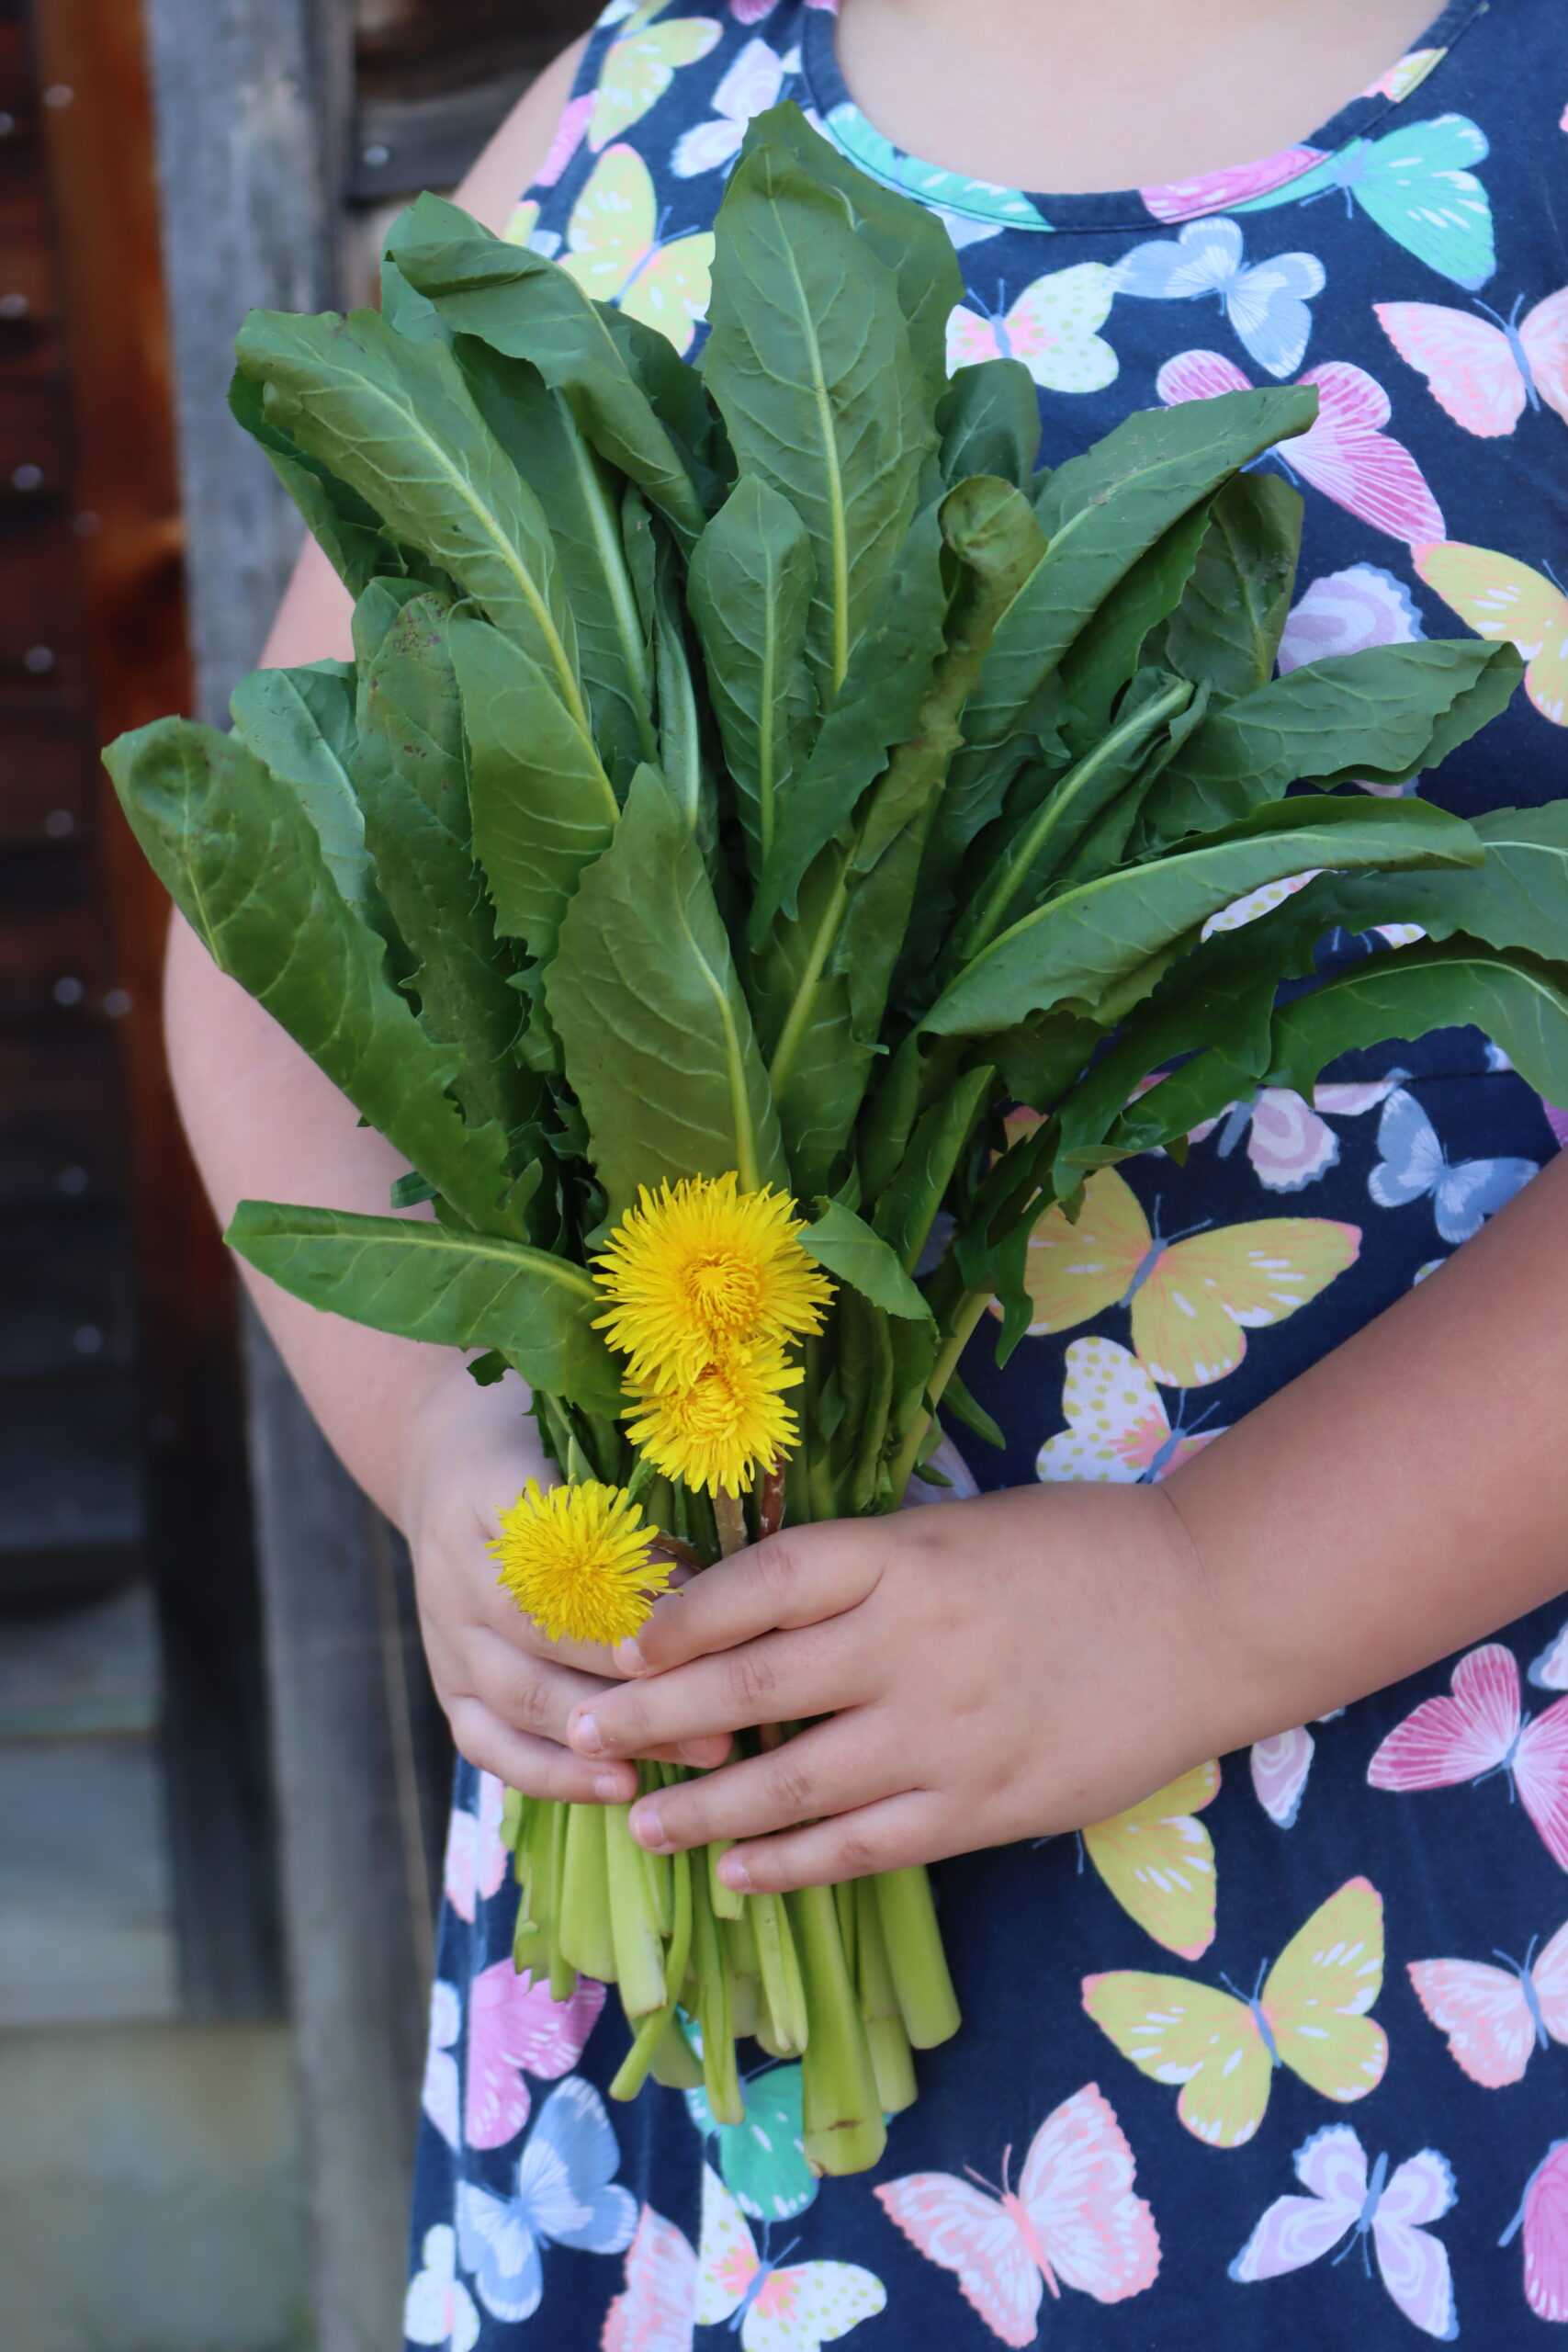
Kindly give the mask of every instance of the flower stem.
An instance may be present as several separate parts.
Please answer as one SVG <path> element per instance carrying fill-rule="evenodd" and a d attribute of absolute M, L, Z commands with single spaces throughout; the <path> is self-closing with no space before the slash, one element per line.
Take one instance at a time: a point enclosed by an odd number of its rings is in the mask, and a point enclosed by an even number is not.
<path fill-rule="evenodd" d="M 561 1955 L 581 1973 L 608 1983 L 615 1980 L 615 1955 L 611 1925 L 605 1831 L 605 1807 L 576 1804 L 566 1807 L 567 1825 L 558 1936 Z"/>
<path fill-rule="evenodd" d="M 804 1985 L 785 1899 L 776 1894 L 761 1894 L 750 1898 L 764 1999 L 779 2056 L 802 2053 L 807 2048 L 809 2028 Z"/>
<path fill-rule="evenodd" d="M 940 1404 L 942 1394 L 989 1302 L 989 1292 L 972 1291 L 963 1294 L 953 1314 L 950 1332 L 940 1348 L 926 1390 L 933 1408 Z M 935 1413 L 923 1408 L 915 1414 L 903 1446 L 893 1465 L 890 1483 L 894 1509 L 900 1502 L 919 1457 L 920 1448 Z"/>
<path fill-rule="evenodd" d="M 947 2041 L 959 2030 L 961 2015 L 947 1966 L 928 1875 L 921 1866 L 881 1873 L 874 1882 L 889 1967 L 909 2041 L 917 2048 L 932 2048 Z"/>
<path fill-rule="evenodd" d="M 703 2079 L 676 2021 L 676 2008 L 689 1962 L 693 1930 L 692 1860 L 683 1850 L 671 1857 L 672 1917 L 670 1941 L 664 1956 L 663 2006 L 642 2020 L 625 2061 L 609 2086 L 611 2098 L 626 2102 L 637 2095 L 651 2067 L 664 2082 L 683 2055 L 690 2075 L 683 2086 L 677 2081 L 671 2087 L 694 2087 Z"/>
<path fill-rule="evenodd" d="M 666 2000 L 664 1954 L 643 1850 L 632 1838 L 628 1826 L 630 1805 L 612 1805 L 604 1809 L 604 1835 L 615 1975 L 620 1990 L 622 2005 L 628 2018 L 640 2018 L 663 2009 Z"/>
<path fill-rule="evenodd" d="M 694 1912 L 694 1951 L 698 1984 L 697 2013 L 703 2041 L 704 2079 L 710 2110 L 718 2124 L 740 2124 L 745 2117 L 736 2064 L 728 1974 L 720 1941 L 719 1928 L 709 1901 L 707 1873 L 700 1868 L 692 1872 Z"/>
<path fill-rule="evenodd" d="M 810 1886 L 787 1897 L 810 2018 L 810 2031 L 803 2060 L 804 2146 L 808 2160 L 818 2172 L 838 2176 L 868 2169 L 881 2158 L 886 2136 L 863 2022 L 843 1952 L 832 1889 Z"/>
<path fill-rule="evenodd" d="M 750 1540 L 742 1499 L 720 1489 L 713 1498 L 713 1511 L 722 1557 L 728 1558 L 745 1548 Z"/>
<path fill-rule="evenodd" d="M 863 1878 L 854 1884 L 857 1917 L 857 1974 L 861 2003 L 880 2102 L 886 2115 L 902 2112 L 916 2101 L 918 2088 L 910 2047 L 890 1968 L 874 1881 Z"/>

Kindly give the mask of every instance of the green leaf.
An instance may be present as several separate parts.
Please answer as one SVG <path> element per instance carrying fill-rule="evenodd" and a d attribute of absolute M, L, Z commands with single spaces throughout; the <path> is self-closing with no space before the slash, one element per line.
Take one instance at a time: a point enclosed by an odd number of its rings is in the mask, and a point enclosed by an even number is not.
<path fill-rule="evenodd" d="M 1306 429 L 1315 414 L 1316 394 L 1309 387 L 1235 393 L 1131 416 L 1089 451 L 1062 466 L 1046 482 L 1036 506 L 1050 548 L 998 627 L 987 665 L 964 717 L 965 749 L 955 761 L 930 852 L 935 874 L 947 870 L 999 808 L 1029 747 L 1008 750 L 1035 724 L 1036 709 L 1063 657 L 1122 580 L 1180 518 L 1206 503 L 1227 478 L 1280 439 Z"/>
<path fill-rule="evenodd" d="M 1506 704 L 1520 673 L 1515 650 L 1472 640 L 1447 639 L 1373 649 L 1303 666 L 1235 703 L 1213 707 L 1145 805 L 1143 835 L 1154 844 L 1242 820 L 1299 781 L 1406 783 L 1439 754 L 1433 737 L 1439 718 L 1450 720 L 1440 746 L 1444 753 L 1484 725 Z"/>
<path fill-rule="evenodd" d="M 1358 964 L 1314 992 L 1281 1009 L 1275 1017 L 1270 1083 L 1292 1088 L 1309 1098 L 1322 1069 L 1340 1054 L 1385 1042 L 1417 1038 L 1435 1029 L 1476 1026 L 1503 1048 L 1526 1081 L 1549 1102 L 1568 1102 L 1568 968 L 1457 937 L 1445 943 L 1409 946 Z"/>
<path fill-rule="evenodd" d="M 330 874 L 310 820 L 294 794 L 235 740 L 178 719 L 120 737 L 104 755 L 122 805 L 145 854 L 219 967 L 258 1000 L 388 1140 L 471 1223 L 485 1231 L 527 1233 L 520 1214 L 505 1204 L 511 1183 L 505 1136 L 497 1126 L 467 1127 L 448 1091 L 458 1068 L 456 1053 L 431 1041 L 386 972 L 384 944 L 344 901 Z"/>
<path fill-rule="evenodd" d="M 656 552 L 653 636 L 659 712 L 659 768 L 705 858 L 711 857 L 717 836 L 717 791 L 705 749 L 704 719 L 694 668 L 677 556 L 666 535 L 661 535 Z"/>
<path fill-rule="evenodd" d="M 1061 1003 L 1103 1021 L 1118 1017 L 1153 985 L 1168 958 L 1208 919 L 1247 892 L 1312 866 L 1461 865 L 1477 863 L 1478 845 L 1469 827 L 1418 800 L 1402 800 L 1376 806 L 1313 795 L 1291 800 L 1233 830 L 1227 837 L 1151 865 L 1124 869 L 1067 891 L 1018 922 L 974 960 L 947 988 L 922 1024 L 934 1035 L 989 1035 Z"/>
<path fill-rule="evenodd" d="M 942 646 L 907 730 L 865 802 L 852 841 L 823 852 L 802 889 L 798 922 L 779 927 L 757 975 L 758 992 L 770 989 L 770 1073 L 796 1182 L 807 1193 L 828 1189 L 835 1162 L 847 1145 L 878 1038 L 896 959 L 904 944 L 926 840 L 959 735 L 959 714 L 977 675 L 997 621 L 1034 555 L 1034 526 L 1025 500 L 1008 484 L 976 477 L 948 494 L 934 517 L 957 575 L 947 607 Z"/>
<path fill-rule="evenodd" d="M 506 358 L 475 337 L 463 336 L 455 348 L 476 406 L 542 507 L 576 626 L 581 668 L 599 754 L 623 792 L 637 764 L 657 756 L 652 658 L 624 545 L 620 511 L 621 488 L 578 427 L 564 394 L 551 392 L 527 363 Z"/>
<path fill-rule="evenodd" d="M 944 1415 L 950 1415 L 988 1444 L 998 1450 L 1006 1450 L 1008 1440 L 998 1425 L 974 1397 L 957 1373 L 949 1374 L 942 1394 L 942 1409 Z"/>
<path fill-rule="evenodd" d="M 977 473 L 1004 479 L 1026 493 L 1032 490 L 1042 431 L 1038 391 L 1027 368 L 1017 359 L 1001 357 L 956 369 L 936 413 L 942 475 L 950 486 Z"/>
<path fill-rule="evenodd" d="M 588 1272 L 541 1250 L 419 1220 L 244 1201 L 238 1206 L 225 1238 L 257 1271 L 310 1306 L 405 1338 L 463 1349 L 496 1349 L 535 1387 L 610 1419 L 625 1407 L 616 1364 L 593 1324 L 604 1305 Z"/>
<path fill-rule="evenodd" d="M 375 507 L 391 532 L 425 550 L 549 676 L 558 697 L 581 728 L 589 724 L 579 680 L 574 624 L 540 505 L 480 417 L 453 354 L 439 343 L 405 343 L 375 312 L 360 311 L 346 319 L 252 312 L 237 345 L 241 370 L 263 382 L 265 409 Z"/>
<path fill-rule="evenodd" d="M 725 421 L 740 475 L 754 475 L 791 502 L 807 529 L 816 566 L 807 654 L 825 706 L 837 693 L 915 510 L 922 471 L 934 454 L 935 437 L 896 280 L 858 230 L 843 197 L 813 176 L 778 143 L 757 140 L 735 170 L 720 209 L 704 368 L 708 388 Z"/>
<path fill-rule="evenodd" d="M 376 896 L 362 815 L 351 776 L 356 739 L 353 664 L 325 662 L 299 668 L 259 670 L 240 682 L 231 697 L 231 711 L 240 741 L 280 780 L 292 787 L 314 827 L 327 867 L 344 899 L 379 929 L 386 917 L 370 911 Z"/>
<path fill-rule="evenodd" d="M 1071 859 L 1076 849 L 1143 768 L 1152 745 L 1187 708 L 1194 691 L 1190 682 L 1156 671 L 1141 673 L 1125 698 L 1118 719 L 1078 763 L 1044 793 L 985 876 L 978 879 L 969 915 L 956 930 L 948 970 L 969 961 L 1003 930 L 1017 907 L 1027 908 Z"/>
<path fill-rule="evenodd" d="M 1070 752 L 1078 756 L 1093 747 L 1111 721 L 1113 707 L 1119 719 L 1127 716 L 1125 698 L 1118 707 L 1117 697 L 1134 677 L 1151 635 L 1158 641 L 1159 627 L 1179 605 L 1209 530 L 1209 509 L 1201 504 L 1174 523 L 1111 590 L 1093 619 L 1062 658 L 1049 707 Z M 1166 671 L 1175 666 L 1161 660 Z"/>
<path fill-rule="evenodd" d="M 530 362 L 551 390 L 566 394 L 581 424 L 601 457 L 636 483 L 689 548 L 707 517 L 691 467 L 628 365 L 618 339 L 623 331 L 561 270 L 538 254 L 497 238 L 453 204 L 425 194 L 412 207 L 393 231 L 389 248 L 399 267 L 454 331 L 477 336 L 505 355 Z"/>
<path fill-rule="evenodd" d="M 1356 933 L 1390 921 L 1415 922 L 1438 941 L 1459 932 L 1499 948 L 1520 948 L 1551 962 L 1568 951 L 1568 801 L 1557 800 L 1536 808 L 1492 810 L 1472 821 L 1485 851 L 1484 864 L 1472 869 L 1408 876 L 1400 893 L 1401 911 L 1395 917 L 1379 910 L 1379 896 L 1371 877 L 1343 876 L 1336 878 L 1332 919 Z"/>
<path fill-rule="evenodd" d="M 852 1286 L 887 1314 L 905 1318 L 930 1319 L 930 1305 L 894 1250 L 873 1228 L 840 1202 L 830 1202 L 821 1216 L 800 1236 L 801 1247 L 831 1274 Z"/>
<path fill-rule="evenodd" d="M 620 809 L 591 739 L 556 695 L 551 679 L 525 650 L 481 620 L 459 615 L 450 626 L 449 644 L 460 690 L 470 752 L 474 851 L 489 881 L 501 934 L 522 939 L 533 956 L 546 960 L 553 954 L 564 913 L 585 866 L 605 848 L 615 830 Z"/>
<path fill-rule="evenodd" d="M 305 449 L 298 437 L 265 411 L 262 384 L 237 371 L 230 387 L 229 406 L 238 424 L 260 445 L 278 479 L 351 595 L 357 599 L 374 578 L 383 574 L 427 574 L 434 569 L 383 529 L 376 509 Z"/>
<path fill-rule="evenodd" d="M 778 805 L 805 762 L 816 696 L 804 661 L 806 627 L 812 589 L 813 558 L 804 526 L 789 503 L 760 481 L 743 480 L 698 541 L 690 567 L 687 596 L 703 650 L 709 695 L 727 758 L 753 879 L 773 850 Z"/>
<path fill-rule="evenodd" d="M 615 1219 L 635 1200 L 638 1184 L 736 1171 L 743 1190 L 788 1185 L 777 1119 L 726 935 L 696 842 L 656 771 L 639 770 L 611 844 L 584 875 L 561 926 L 559 950 L 546 974 L 546 1001 L 565 1051 L 567 1071 L 588 1123 L 592 1158 Z"/>
<path fill-rule="evenodd" d="M 423 596 L 407 604 L 364 674 L 355 775 L 378 878 L 405 943 L 420 961 L 410 984 L 419 999 L 421 1023 L 432 1036 L 458 1049 L 462 1058 L 455 1090 L 471 1124 L 493 1118 L 507 1131 L 536 1118 L 542 1104 L 538 1079 L 519 1069 L 513 1054 L 523 1011 L 517 993 L 506 984 L 509 958 L 497 946 L 493 917 L 472 853 L 461 705 L 448 646 L 446 613 L 439 603 Z"/>
<path fill-rule="evenodd" d="M 951 236 L 941 219 L 926 206 L 885 187 L 848 160 L 835 145 L 814 130 L 792 100 L 752 119 L 742 151 L 743 159 L 759 144 L 791 157 L 815 184 L 833 190 L 844 204 L 856 236 L 893 275 L 915 362 L 923 379 L 927 405 L 933 409 L 947 392 L 948 379 L 946 336 L 953 308 L 966 298 L 963 277 Z"/>
<path fill-rule="evenodd" d="M 850 822 L 865 792 L 886 769 L 893 746 L 916 735 L 920 707 L 943 647 L 948 592 L 942 563 L 944 544 L 939 512 L 933 506 L 916 518 L 885 582 L 873 616 L 856 643 L 843 686 L 828 710 L 803 768 L 778 800 L 773 849 L 758 884 L 749 925 L 753 943 L 762 940 L 780 911 L 794 916 L 801 882 L 815 860 Z"/>
<path fill-rule="evenodd" d="M 1210 510 L 1210 523 L 1185 594 L 1167 629 L 1161 659 L 1182 675 L 1209 684 L 1218 695 L 1234 700 L 1247 695 L 1270 681 L 1290 606 L 1300 546 L 1303 501 L 1292 486 L 1275 474 L 1247 472 L 1235 476 L 1219 492 Z"/>

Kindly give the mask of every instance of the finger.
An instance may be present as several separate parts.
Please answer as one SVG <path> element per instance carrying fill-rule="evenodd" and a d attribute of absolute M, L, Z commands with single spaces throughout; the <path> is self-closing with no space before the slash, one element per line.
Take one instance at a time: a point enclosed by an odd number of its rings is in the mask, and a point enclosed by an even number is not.
<path fill-rule="evenodd" d="M 962 1837 L 952 1832 L 940 1800 L 930 1792 L 912 1790 L 804 1826 L 732 1848 L 718 1865 L 720 1878 L 737 1890 L 773 1893 L 825 1884 L 937 1860 L 962 1849 Z"/>
<path fill-rule="evenodd" d="M 637 1793 L 636 1768 L 625 1763 L 593 1767 L 554 1742 L 518 1730 L 493 1713 L 479 1699 L 468 1695 L 452 1702 L 447 1710 L 455 1743 L 460 1754 L 480 1770 L 491 1773 L 506 1786 L 532 1797 L 581 1803 L 626 1803 Z"/>
<path fill-rule="evenodd" d="M 682 1764 L 705 1770 L 714 1770 L 728 1761 L 735 1746 L 728 1734 L 720 1735 L 682 1742 L 678 1745 L 649 1748 L 642 1753 L 650 1760 Z"/>
<path fill-rule="evenodd" d="M 466 1645 L 462 1686 L 516 1730 L 566 1745 L 567 1725 L 575 1710 L 602 1703 L 619 1686 L 514 1649 L 507 1643 L 477 1628 Z"/>
<path fill-rule="evenodd" d="M 755 1838 L 828 1814 L 842 1812 L 897 1793 L 908 1786 L 908 1766 L 899 1758 L 884 1755 L 869 1711 L 862 1710 L 815 1727 L 774 1750 L 640 1799 L 629 1816 L 633 1835 L 648 1850 L 665 1852 L 720 1840 Z"/>
<path fill-rule="evenodd" d="M 863 1600 L 877 1582 L 887 1541 L 880 1522 L 848 1522 L 787 1531 L 707 1569 L 674 1597 L 661 1600 L 635 1640 L 621 1645 L 615 1655 L 619 1669 L 631 1676 L 660 1671 L 780 1629 L 801 1627 L 840 1613 Z"/>
<path fill-rule="evenodd" d="M 615 1655 L 607 1645 L 549 1639 L 520 1608 L 506 1589 L 497 1586 L 493 1593 L 487 1590 L 477 1614 L 479 1623 L 487 1633 L 520 1654 L 605 1679 L 621 1680 L 626 1670 L 615 1662 Z"/>
<path fill-rule="evenodd" d="M 867 1662 L 840 1625 L 833 1623 L 767 1636 L 659 1674 L 608 1688 L 602 1686 L 570 1715 L 565 1734 L 569 1744 L 583 1756 L 633 1756 L 745 1728 L 829 1713 L 867 1698 Z"/>

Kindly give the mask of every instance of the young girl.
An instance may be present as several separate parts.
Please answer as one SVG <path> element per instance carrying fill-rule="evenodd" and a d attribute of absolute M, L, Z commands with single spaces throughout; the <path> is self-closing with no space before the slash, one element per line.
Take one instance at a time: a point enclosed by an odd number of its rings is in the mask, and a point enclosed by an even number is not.
<path fill-rule="evenodd" d="M 481 1393 L 447 1352 L 380 1337 L 264 1292 L 262 1306 L 334 1445 L 412 1543 L 432 1668 L 462 1752 L 418 2184 L 408 2339 L 465 2352 L 685 2352 L 735 2331 L 749 2352 L 854 2339 L 904 2352 L 980 2352 L 990 2345 L 1394 2347 L 1426 2335 L 1508 2348 L 1568 2305 L 1568 1684 L 1567 1185 L 1551 1161 L 1563 1128 L 1476 1030 L 1458 1029 L 1345 1063 L 1313 1104 L 1267 1091 L 1190 1146 L 1093 1179 L 1081 1223 L 1039 1232 L 1036 1329 L 999 1376 L 978 1345 L 968 1375 L 1009 1436 L 973 1467 L 995 1491 L 938 1510 L 791 1533 L 708 1573 L 615 1657 L 547 1647 L 495 1589 L 483 1538 L 538 1459 L 514 1381 Z M 1562 227 L 1568 24 L 1557 1 L 1321 0 L 842 0 L 616 1 L 593 36 L 544 77 L 475 171 L 463 200 L 578 270 L 591 289 L 700 336 L 710 224 L 749 114 L 790 96 L 853 161 L 941 210 L 970 288 L 951 331 L 953 364 L 1010 350 L 1040 385 L 1046 460 L 1059 463 L 1134 409 L 1304 376 L 1320 389 L 1320 422 L 1280 454 L 1307 506 L 1303 566 L 1282 662 L 1475 628 L 1515 637 L 1533 666 L 1506 717 L 1422 786 L 1462 814 L 1559 797 L 1568 786 L 1568 604 L 1550 568 L 1567 544 L 1568 261 Z M 561 2011 L 512 1974 L 498 1789 L 625 1801 L 647 1753 L 719 1767 L 637 1809 L 654 1850 L 726 1838 L 731 1883 L 771 1889 L 931 1860 L 964 2016 L 872 2176 L 813 2182 L 793 2146 L 791 2068 L 759 2074 L 747 2129 L 716 2136 L 681 2095 L 650 2086 L 629 2109 L 601 2100 L 625 2043 L 591 1987 Z M 220 1210 L 243 1193 L 384 1211 L 394 1156 L 182 931 L 174 944 L 170 1029 L 185 1111 Z M 347 651 L 344 600 L 309 558 L 273 636 L 275 662 Z M 725 1762 L 739 1726 L 829 1717 L 777 1757 Z"/>

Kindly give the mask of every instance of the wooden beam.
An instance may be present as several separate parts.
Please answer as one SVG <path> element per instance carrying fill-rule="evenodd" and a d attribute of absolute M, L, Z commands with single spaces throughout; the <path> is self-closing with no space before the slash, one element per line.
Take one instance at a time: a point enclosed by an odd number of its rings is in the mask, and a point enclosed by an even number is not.
<path fill-rule="evenodd" d="M 233 1278 L 181 1133 L 165 1069 L 159 1001 L 167 902 L 97 771 L 92 802 L 112 913 L 111 986 L 100 998 L 117 1029 L 126 1085 L 138 1295 L 138 1403 L 145 1444 L 148 1562 L 157 1587 L 165 1655 L 164 1739 L 186 2013 L 206 2018 L 276 2012 L 281 1989 L 259 1623 L 245 1478 Z M 85 617 L 86 666 L 100 741 L 189 705 L 192 693 L 152 128 L 143 28 L 137 1 L 47 0 L 34 15 L 39 77 L 51 95 L 41 114 L 63 288 L 71 413 L 65 423 Z"/>

